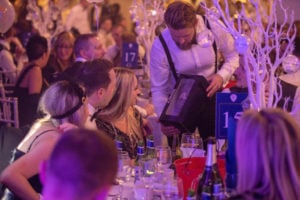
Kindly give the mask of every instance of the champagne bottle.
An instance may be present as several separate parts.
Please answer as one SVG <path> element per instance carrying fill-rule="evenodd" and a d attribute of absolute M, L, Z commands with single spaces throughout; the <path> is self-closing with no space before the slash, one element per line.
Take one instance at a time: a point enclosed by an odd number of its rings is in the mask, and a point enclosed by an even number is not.
<path fill-rule="evenodd" d="M 224 189 L 224 185 L 221 177 L 219 171 L 217 163 L 216 146 L 216 142 L 214 138 L 209 138 L 208 141 L 207 148 L 207 152 L 206 165 L 203 173 L 199 181 L 197 191 L 197 200 L 220 200 L 225 199 Z"/>

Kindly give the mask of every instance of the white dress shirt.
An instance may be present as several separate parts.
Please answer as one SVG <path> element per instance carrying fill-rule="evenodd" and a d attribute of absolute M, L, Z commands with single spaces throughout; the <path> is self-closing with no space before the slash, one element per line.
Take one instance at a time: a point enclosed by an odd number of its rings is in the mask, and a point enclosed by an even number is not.
<path fill-rule="evenodd" d="M 87 128 L 93 130 L 97 130 L 97 126 L 96 125 L 95 120 L 91 121 L 91 118 L 96 111 L 96 110 L 92 105 L 88 103 L 88 109 L 89 115 L 85 124 L 85 128 Z"/>
<path fill-rule="evenodd" d="M 0 68 L 6 73 L 6 77 L 8 78 L 10 83 L 15 83 L 16 81 L 17 75 L 16 71 L 17 69 L 13 59 L 13 57 L 10 51 L 10 47 L 8 42 L 4 40 L 0 40 L 0 44 L 4 47 L 0 52 L 0 64 L 1 62 Z"/>
<path fill-rule="evenodd" d="M 207 47 L 203 47 L 198 44 L 193 44 L 191 48 L 192 49 L 184 50 L 179 49 L 171 36 L 169 29 L 167 27 L 162 33 L 164 39 L 170 51 L 171 56 L 174 63 L 177 74 L 191 74 L 202 75 L 207 78 L 215 73 L 215 53 L 212 45 Z M 151 51 L 150 60 L 150 70 L 152 98 L 156 113 L 160 115 L 164 107 L 168 97 L 175 85 L 175 80 L 171 71 L 166 54 L 158 37 L 154 41 Z M 238 54 L 235 50 L 234 45 L 234 41 L 231 35 L 227 32 L 216 22 L 212 20 L 209 20 L 209 24 L 211 28 L 218 49 L 222 54 L 224 56 L 225 62 L 217 73 L 223 78 L 224 85 L 230 78 L 238 66 L 239 64 L 239 59 Z M 196 26 L 196 33 L 197 35 L 203 31 L 209 31 L 204 23 L 202 16 L 197 16 L 198 22 Z"/>
<path fill-rule="evenodd" d="M 66 21 L 65 26 L 67 30 L 71 30 L 73 28 L 77 29 L 80 33 L 81 34 L 91 33 L 91 31 L 89 19 L 89 12 L 90 8 L 84 8 L 79 2 L 78 4 L 74 6 L 71 10 L 69 15 L 67 17 Z"/>

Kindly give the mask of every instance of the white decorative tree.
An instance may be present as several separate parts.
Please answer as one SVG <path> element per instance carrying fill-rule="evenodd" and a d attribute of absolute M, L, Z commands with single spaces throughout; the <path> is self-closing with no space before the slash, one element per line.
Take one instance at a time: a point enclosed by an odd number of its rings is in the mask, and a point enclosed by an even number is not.
<path fill-rule="evenodd" d="M 220 24 L 222 26 L 229 32 L 232 34 L 235 39 L 235 44 L 236 48 L 240 54 L 246 71 L 249 99 L 253 108 L 258 110 L 262 108 L 271 107 L 275 107 L 282 96 L 282 89 L 277 90 L 277 86 L 281 88 L 280 84 L 277 79 L 275 73 L 285 57 L 293 51 L 293 43 L 296 33 L 294 25 L 293 26 L 294 16 L 293 11 L 289 10 L 282 5 L 282 0 L 274 0 L 271 2 L 271 11 L 262 10 L 258 0 L 249 0 L 249 2 L 253 7 L 254 14 L 252 18 L 247 15 L 243 3 L 240 11 L 235 19 L 230 16 L 228 2 L 224 0 L 225 5 L 225 9 L 222 10 L 218 0 L 214 0 L 214 9 L 206 8 L 210 17 L 219 18 L 224 22 L 225 26 Z M 279 25 L 279 20 L 277 17 L 277 13 L 278 9 L 284 13 L 284 20 Z M 244 34 L 242 29 L 243 24 L 247 24 L 249 28 L 249 34 Z M 285 48 L 282 48 L 282 41 L 286 42 Z M 265 23 L 263 19 L 267 19 L 267 23 Z"/>
<path fill-rule="evenodd" d="M 146 54 L 146 62 L 144 66 L 144 71 L 146 78 L 150 77 L 149 63 L 150 59 L 150 51 L 154 40 L 156 35 L 155 32 L 158 26 L 163 23 L 164 5 L 164 0 L 134 0 L 129 11 L 132 21 L 136 24 L 135 31 L 137 34 L 137 42 L 145 48 Z"/>
<path fill-rule="evenodd" d="M 27 20 L 32 21 L 33 27 L 43 36 L 47 38 L 49 42 L 53 39 L 52 38 L 62 31 L 64 30 L 61 14 L 62 8 L 55 4 L 53 0 L 49 0 L 48 3 L 47 7 L 42 7 L 38 5 L 36 0 L 28 0 L 28 2 L 27 9 L 28 13 L 26 17 Z"/>

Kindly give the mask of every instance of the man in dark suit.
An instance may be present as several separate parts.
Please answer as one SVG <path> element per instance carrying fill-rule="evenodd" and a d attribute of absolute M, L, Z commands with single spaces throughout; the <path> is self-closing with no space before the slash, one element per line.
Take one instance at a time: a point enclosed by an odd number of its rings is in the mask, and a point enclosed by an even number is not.
<path fill-rule="evenodd" d="M 75 59 L 75 63 L 70 67 L 64 71 L 62 75 L 62 79 L 72 80 L 77 73 L 80 68 L 84 62 L 89 61 L 96 59 L 102 58 L 103 57 L 105 53 L 104 46 L 102 42 L 99 37 L 95 34 L 91 33 L 92 34 L 85 34 L 79 35 L 76 39 L 74 46 Z"/>

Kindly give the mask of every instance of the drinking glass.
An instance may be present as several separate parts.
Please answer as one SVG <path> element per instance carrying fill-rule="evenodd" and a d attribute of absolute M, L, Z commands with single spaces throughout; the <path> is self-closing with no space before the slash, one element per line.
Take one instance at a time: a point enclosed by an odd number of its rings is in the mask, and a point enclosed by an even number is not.
<path fill-rule="evenodd" d="M 165 200 L 182 200 L 184 196 L 183 182 L 181 178 L 177 177 L 173 179 L 169 179 L 165 184 L 164 191 L 163 189 L 163 194 L 162 194 Z"/>
<path fill-rule="evenodd" d="M 172 154 L 171 150 L 169 146 L 158 146 L 154 149 L 156 150 L 157 166 L 157 171 L 159 172 L 164 171 L 169 168 L 172 163 Z"/>
<path fill-rule="evenodd" d="M 201 137 L 197 136 L 194 134 L 183 133 L 181 137 L 181 147 L 184 148 L 196 148 L 203 149 L 203 142 Z"/>
<path fill-rule="evenodd" d="M 128 152 L 124 151 L 119 151 L 118 154 L 118 161 L 119 165 L 118 168 L 117 177 L 116 178 L 119 185 L 119 199 L 122 199 L 123 185 L 130 180 L 131 172 L 130 162 L 130 158 Z"/>

